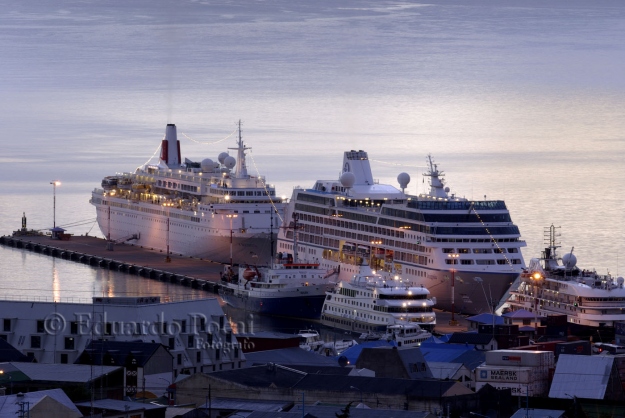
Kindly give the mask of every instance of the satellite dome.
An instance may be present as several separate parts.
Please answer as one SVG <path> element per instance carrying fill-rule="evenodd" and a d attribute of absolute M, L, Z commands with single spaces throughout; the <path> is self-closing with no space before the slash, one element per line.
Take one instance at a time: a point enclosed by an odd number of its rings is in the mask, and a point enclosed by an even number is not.
<path fill-rule="evenodd" d="M 340 181 L 343 186 L 347 188 L 352 188 L 355 183 L 356 179 L 355 175 L 351 172 L 345 172 L 340 176 Z"/>
<path fill-rule="evenodd" d="M 224 164 L 224 160 L 230 155 L 226 152 L 223 152 L 219 154 L 218 159 L 219 163 Z"/>
<path fill-rule="evenodd" d="M 450 188 L 449 187 L 445 187 L 444 190 L 447 194 L 448 193 L 450 192 Z"/>
<path fill-rule="evenodd" d="M 211 159 L 207 158 L 201 161 L 201 168 L 203 172 L 208 172 L 213 170 L 214 168 L 214 163 Z"/>
<path fill-rule="evenodd" d="M 618 277 L 617 280 L 617 284 L 622 286 L 625 280 L 623 277 Z"/>
<path fill-rule="evenodd" d="M 232 169 L 236 164 L 236 160 L 235 158 L 231 156 L 227 156 L 224 160 L 224 163 L 223 163 L 228 169 Z"/>
<path fill-rule="evenodd" d="M 408 173 L 403 172 L 398 175 L 397 180 L 400 185 L 401 188 L 404 189 L 406 188 L 411 179 Z"/>
<path fill-rule="evenodd" d="M 348 365 L 349 363 L 349 362 L 346 356 L 343 355 L 338 358 L 338 363 L 340 367 L 344 367 Z"/>
<path fill-rule="evenodd" d="M 565 268 L 570 269 L 571 269 L 576 266 L 577 260 L 575 255 L 571 253 L 567 253 L 562 257 L 562 261 Z"/>

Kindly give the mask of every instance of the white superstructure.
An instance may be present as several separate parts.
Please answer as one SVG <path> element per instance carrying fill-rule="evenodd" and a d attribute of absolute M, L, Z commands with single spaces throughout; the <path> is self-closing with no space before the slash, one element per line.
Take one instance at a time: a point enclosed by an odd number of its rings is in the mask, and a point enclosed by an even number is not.
<path fill-rule="evenodd" d="M 553 315 L 566 315 L 568 324 L 594 328 L 590 333 L 596 335 L 597 328 L 614 327 L 614 321 L 625 321 L 625 290 L 623 277 L 616 278 L 609 275 L 601 275 L 593 270 L 580 269 L 576 266 L 577 260 L 572 250 L 561 258 L 556 255 L 556 229 L 552 224 L 548 233 L 549 244 L 543 253 L 543 257 L 531 259 L 529 267 L 521 276 L 521 281 L 517 289 L 510 289 L 511 296 L 506 303 L 514 310 L 523 309 L 535 313 L 537 318 Z"/>
<path fill-rule="evenodd" d="M 452 305 L 452 287 L 455 298 L 456 312 L 477 313 L 490 310 L 484 289 L 490 292 L 492 298 L 499 301 L 525 266 L 520 250 L 525 244 L 503 201 L 469 200 L 449 193 L 441 173 L 428 155 L 428 172 L 424 174 L 430 181 L 430 193 L 412 196 L 404 192 L 411 178 L 406 172 L 398 175 L 401 190 L 391 185 L 380 184 L 373 178 L 367 153 L 362 151 L 345 151 L 341 173 L 336 180 L 318 180 L 311 189 L 295 188 L 284 219 L 292 219 L 295 214 L 301 226 L 298 233 L 298 251 L 306 258 L 319 261 L 322 268 L 341 268 L 339 279 L 345 280 L 358 271 L 361 264 L 366 261 L 377 271 L 389 278 L 398 273 L 407 280 L 427 287 L 437 299 L 437 306 L 450 310 Z M 283 227 L 278 234 L 278 251 L 293 252 L 293 229 Z"/>
<path fill-rule="evenodd" d="M 105 237 L 111 241 L 129 241 L 149 248 L 226 263 L 249 263 L 266 262 L 271 257 L 271 246 L 281 221 L 285 203 L 276 198 L 274 186 L 267 184 L 264 178 L 247 174 L 246 151 L 250 149 L 243 144 L 239 122 L 239 134 L 236 149 L 236 158 L 223 151 L 216 161 L 205 159 L 200 162 L 194 162 L 187 159 L 182 162 L 176 126 L 172 124 L 167 125 L 165 138 L 162 142 L 159 164 L 147 164 L 134 172 L 104 177 L 102 187 L 94 189 L 90 202 L 96 207 L 98 224 Z"/>
<path fill-rule="evenodd" d="M 2 321 L 0 337 L 27 356 L 34 357 L 38 363 L 74 363 L 91 340 L 130 341 L 154 342 L 163 344 L 173 356 L 174 375 L 216 371 L 244 367 L 245 358 L 219 303 L 217 298 L 161 303 L 159 297 L 94 297 L 92 303 L 49 302 L 4 300 L 0 301 L 0 317 Z"/>
<path fill-rule="evenodd" d="M 322 312 L 321 319 L 322 324 L 332 327 L 358 333 L 387 331 L 389 325 L 414 322 L 424 328 L 432 330 L 436 322 L 436 316 L 433 310 L 436 299 L 430 298 L 430 293 L 425 287 L 413 284 L 397 276 L 387 279 L 371 270 L 370 266 L 364 265 L 359 273 L 354 275 L 349 282 L 341 281 L 332 291 L 327 293 Z"/>

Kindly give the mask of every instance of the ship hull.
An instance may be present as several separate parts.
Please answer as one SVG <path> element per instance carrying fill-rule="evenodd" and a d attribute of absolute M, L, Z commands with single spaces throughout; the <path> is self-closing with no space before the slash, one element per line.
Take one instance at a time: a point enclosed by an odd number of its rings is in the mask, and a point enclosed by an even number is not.
<path fill-rule="evenodd" d="M 93 203 L 97 200 L 92 198 L 92 202 L 96 207 L 98 225 L 104 236 L 113 241 L 126 241 L 148 248 L 166 252 L 168 245 L 170 254 L 174 254 L 204 259 L 220 263 L 257 264 L 271 258 L 272 248 L 272 242 L 276 241 L 276 233 L 271 234 L 270 229 L 249 227 L 244 233 L 238 229 L 230 234 L 230 229 L 212 225 L 203 225 L 197 222 L 187 221 L 179 217 L 170 219 L 165 216 L 146 213 L 140 210 L 144 206 L 137 206 L 138 210 L 134 210 L 116 207 L 112 209 L 107 205 Z M 264 217 L 269 219 L 269 214 Z M 146 209 L 150 208 L 145 204 Z"/>
<path fill-rule="evenodd" d="M 228 305 L 241 310 L 265 315 L 289 317 L 309 319 L 320 319 L 322 307 L 325 299 L 325 291 L 321 294 L 300 295 L 300 292 L 294 291 L 291 295 L 283 296 L 258 296 L 226 287 L 222 286 L 219 291 L 219 294 Z"/>

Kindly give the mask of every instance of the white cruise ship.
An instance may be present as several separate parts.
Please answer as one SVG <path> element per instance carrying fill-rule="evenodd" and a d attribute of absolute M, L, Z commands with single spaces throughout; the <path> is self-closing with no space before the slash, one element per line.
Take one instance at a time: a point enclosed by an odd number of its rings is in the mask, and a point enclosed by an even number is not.
<path fill-rule="evenodd" d="M 598 330 L 610 331 L 613 336 L 615 323 L 625 321 L 625 278 L 608 275 L 599 275 L 595 270 L 579 269 L 573 250 L 559 258 L 556 252 L 556 228 L 552 225 L 546 234 L 550 244 L 545 248 L 542 258 L 531 258 L 529 268 L 521 274 L 521 281 L 517 289 L 511 289 L 507 303 L 512 310 L 524 309 L 536 315 L 536 320 L 552 315 L 565 315 L 571 331 L 579 335 L 597 335 Z"/>
<path fill-rule="evenodd" d="M 299 252 L 320 263 L 321 268 L 341 268 L 339 280 L 348 280 L 365 260 L 378 272 L 389 277 L 397 273 L 407 280 L 427 287 L 437 300 L 437 306 L 450 311 L 455 304 L 456 312 L 476 314 L 490 310 L 483 286 L 488 287 L 493 298 L 499 301 L 525 266 L 520 250 L 526 243 L 520 239 L 519 228 L 513 224 L 504 201 L 470 200 L 450 194 L 437 167 L 428 155 L 429 171 L 423 175 L 429 177 L 430 187 L 429 193 L 412 196 L 404 192 L 411 178 L 406 172 L 398 175 L 401 190 L 391 185 L 380 184 L 373 178 L 367 153 L 363 151 L 346 151 L 344 155 L 342 171 L 338 179 L 317 181 L 310 189 L 296 188 L 287 207 L 285 220 L 297 214 L 301 227 L 298 231 Z M 283 227 L 278 234 L 278 251 L 293 251 L 293 229 Z"/>
<path fill-rule="evenodd" d="M 354 275 L 349 282 L 343 281 L 338 283 L 332 291 L 326 293 L 326 298 L 322 310 L 321 323 L 331 327 L 358 333 L 387 331 L 389 325 L 404 323 L 417 323 L 421 328 L 432 330 L 436 322 L 436 315 L 432 309 L 437 300 L 430 297 L 430 293 L 425 287 L 413 284 L 397 276 L 387 279 L 371 270 L 370 266 L 362 265 L 359 273 Z"/>
<path fill-rule="evenodd" d="M 96 188 L 92 193 L 91 203 L 96 207 L 98 224 L 105 237 L 111 242 L 127 241 L 166 252 L 207 259 L 212 261 L 232 264 L 233 259 L 238 263 L 254 264 L 271 260 L 272 248 L 283 215 L 285 203 L 276 197 L 274 186 L 267 184 L 264 177 L 248 175 L 246 161 L 246 151 L 250 149 L 243 144 L 239 121 L 239 133 L 236 149 L 236 158 L 225 152 L 219 154 L 217 162 L 207 158 L 198 163 L 185 159 L 183 163 L 175 124 L 167 124 L 158 164 L 146 164 L 133 172 L 105 177 L 102 182 L 102 188 Z"/>

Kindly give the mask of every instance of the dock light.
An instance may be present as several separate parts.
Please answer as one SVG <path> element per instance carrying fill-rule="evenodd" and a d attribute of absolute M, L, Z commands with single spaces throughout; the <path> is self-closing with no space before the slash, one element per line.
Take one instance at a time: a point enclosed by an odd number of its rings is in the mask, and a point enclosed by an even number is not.
<path fill-rule="evenodd" d="M 56 228 L 55 216 L 56 210 L 55 211 L 56 203 L 56 187 L 61 185 L 61 182 L 57 180 L 55 180 L 49 183 L 52 185 L 53 185 L 53 228 Z"/>

